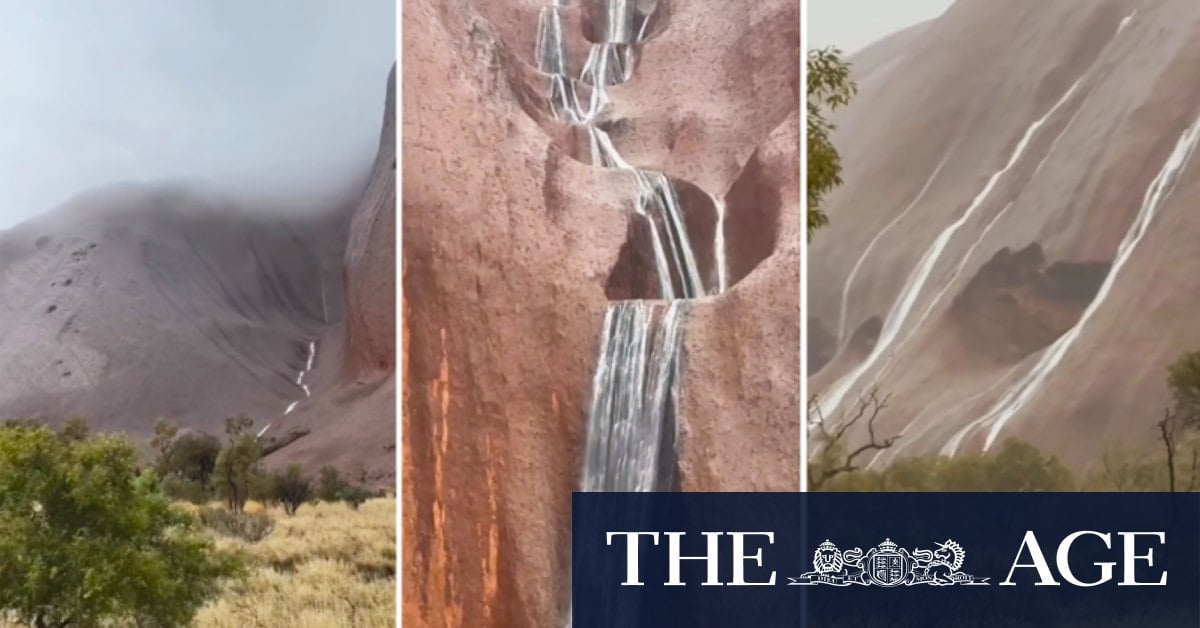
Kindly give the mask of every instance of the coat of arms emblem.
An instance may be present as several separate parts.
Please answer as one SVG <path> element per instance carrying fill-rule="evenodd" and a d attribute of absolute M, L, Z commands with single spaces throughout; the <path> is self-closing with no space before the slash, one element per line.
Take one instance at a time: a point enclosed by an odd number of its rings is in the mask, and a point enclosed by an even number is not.
<path fill-rule="evenodd" d="M 841 552 L 829 539 L 820 544 L 813 556 L 813 570 L 789 579 L 793 585 L 818 585 L 844 586 L 857 585 L 891 587 L 924 584 L 936 586 L 957 585 L 987 585 L 987 578 L 979 578 L 960 571 L 967 554 L 963 547 L 951 539 L 935 544 L 934 549 L 904 549 L 888 538 L 865 552 L 858 547 Z"/>

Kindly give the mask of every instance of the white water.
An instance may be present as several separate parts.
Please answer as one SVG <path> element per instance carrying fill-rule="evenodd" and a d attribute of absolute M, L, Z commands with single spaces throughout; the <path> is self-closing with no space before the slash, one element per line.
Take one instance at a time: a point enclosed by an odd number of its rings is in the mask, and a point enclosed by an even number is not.
<path fill-rule="evenodd" d="M 593 44 L 580 74 L 580 83 L 592 86 L 591 95 L 586 109 L 579 104 L 573 83 L 568 75 L 565 40 L 559 2 L 543 7 L 539 15 L 535 59 L 539 70 L 551 76 L 551 88 L 548 97 L 553 113 L 562 121 L 585 128 L 588 135 L 591 164 L 598 166 L 628 170 L 636 176 L 639 190 L 636 210 L 647 218 L 651 226 L 654 253 L 660 272 L 660 292 L 663 299 L 700 297 L 710 293 L 703 281 L 687 234 L 683 211 L 673 184 L 665 174 L 633 167 L 615 149 L 609 134 L 593 125 L 594 120 L 610 103 L 605 88 L 609 85 L 624 83 L 632 78 L 635 61 L 635 46 L 646 33 L 650 17 L 636 14 L 635 6 L 624 0 L 611 0 L 605 7 L 605 42 Z M 717 204 L 719 227 L 714 245 L 714 261 L 717 268 L 717 292 L 723 291 L 726 281 L 723 225 L 724 206 Z M 677 290 L 672 279 L 673 272 L 678 275 L 680 283 Z"/>
<path fill-rule="evenodd" d="M 870 254 L 877 243 L 891 228 L 897 224 L 917 205 L 927 192 L 947 161 L 950 155 L 949 150 L 944 156 L 918 193 L 900 214 L 899 214 L 879 232 L 873 238 L 855 263 L 844 284 L 841 296 L 840 311 L 837 336 L 839 344 L 844 341 L 848 302 L 848 297 L 854 280 L 860 268 Z"/>
<path fill-rule="evenodd" d="M 936 293 L 920 316 L 914 323 L 904 341 L 901 342 L 900 347 L 906 346 L 908 340 L 912 338 L 928 318 L 933 310 L 955 282 L 962 272 L 974 253 L 984 240 L 991 230 L 999 221 L 1013 206 L 1015 202 L 1011 201 L 992 218 L 961 258 L 951 274 L 943 284 L 942 288 Z"/>
<path fill-rule="evenodd" d="M 1087 323 L 1107 298 L 1122 268 L 1128 261 L 1158 211 L 1174 189 L 1179 174 L 1188 163 L 1200 138 L 1200 118 L 1184 131 L 1172 152 L 1148 188 L 1136 217 L 1119 246 L 1116 257 L 1100 289 L 1077 323 L 1046 350 L 1032 369 L 1023 377 L 980 419 L 984 422 L 991 422 L 984 449 L 989 449 L 1010 419 L 1023 409 L 1041 388 L 1043 384 L 1078 338 Z"/>
<path fill-rule="evenodd" d="M 1081 106 L 1077 108 L 1061 131 L 1052 142 L 1042 159 L 1038 164 L 1030 178 L 1030 182 L 1039 174 L 1049 159 L 1054 153 L 1062 139 L 1073 125 L 1081 112 L 1085 108 Z M 1090 90 L 1081 98 L 1085 103 L 1092 90 Z"/>
<path fill-rule="evenodd" d="M 725 228 L 726 208 L 723 200 L 715 196 L 711 196 L 717 216 L 717 220 L 714 253 L 716 257 L 718 280 L 717 292 L 722 293 L 728 288 L 728 276 L 724 230 Z"/>
<path fill-rule="evenodd" d="M 670 490 L 673 476 L 675 431 L 673 390 L 678 371 L 683 321 L 683 301 L 677 300 L 665 306 L 646 301 L 625 301 L 610 305 L 606 313 L 587 420 L 585 458 L 581 490 L 590 492 L 603 491 L 643 492 Z"/>
<path fill-rule="evenodd" d="M 888 315 L 879 339 L 869 356 L 853 370 L 835 383 L 820 402 L 821 416 L 832 417 L 848 393 L 860 379 L 890 347 L 897 337 L 941 255 L 958 230 L 967 222 L 988 197 L 999 181 L 1020 159 L 1035 134 L 1060 107 L 1067 102 L 1080 84 L 1081 79 L 1076 81 L 1071 87 L 1049 111 L 1030 125 L 1010 156 L 1004 167 L 992 174 L 986 184 L 959 218 L 940 233 L 907 280 L 903 289 Z"/>
<path fill-rule="evenodd" d="M 306 364 L 303 370 L 299 372 L 294 383 L 303 390 L 306 399 L 312 395 L 309 386 L 304 383 L 304 379 L 312 370 L 315 362 L 316 352 L 316 341 L 309 341 L 307 347 L 307 353 Z M 286 408 L 283 414 L 285 417 L 289 414 L 297 407 L 299 400 L 290 403 Z"/>
<path fill-rule="evenodd" d="M 1137 14 L 1136 8 L 1132 13 L 1124 18 L 1120 23 L 1117 32 L 1118 34 L 1122 32 L 1129 24 Z"/>
<path fill-rule="evenodd" d="M 316 353 L 315 341 L 310 341 L 308 344 L 308 354 L 305 368 L 298 375 L 295 383 L 304 390 L 306 398 L 312 395 L 307 385 L 303 383 L 304 377 L 312 370 Z"/>

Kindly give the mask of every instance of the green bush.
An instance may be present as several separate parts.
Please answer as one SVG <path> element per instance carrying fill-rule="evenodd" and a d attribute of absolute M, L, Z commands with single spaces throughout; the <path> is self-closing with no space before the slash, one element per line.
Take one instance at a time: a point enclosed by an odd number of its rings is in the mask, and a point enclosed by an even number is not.
<path fill-rule="evenodd" d="M 260 486 L 262 474 L 260 466 L 261 450 L 256 438 L 252 434 L 244 433 L 234 437 L 229 446 L 221 451 L 216 460 L 213 479 L 216 490 L 225 500 L 230 510 L 241 513 L 246 502 L 252 495 L 256 486 Z"/>
<path fill-rule="evenodd" d="M 317 492 L 317 498 L 326 502 L 334 502 L 342 500 L 342 494 L 347 486 L 346 482 L 342 479 L 339 471 L 335 468 L 331 466 L 325 466 L 320 471 Z"/>
<path fill-rule="evenodd" d="M 355 485 L 345 487 L 341 495 L 341 500 L 351 507 L 352 509 L 357 510 L 359 506 L 374 495 L 374 491 L 364 485 Z"/>
<path fill-rule="evenodd" d="M 301 466 L 297 464 L 291 464 L 283 471 L 272 476 L 276 500 L 283 505 L 285 512 L 289 515 L 294 515 L 300 506 L 311 500 L 313 496 L 312 483 L 305 475 Z"/>
<path fill-rule="evenodd" d="M 37 626 L 78 624 L 95 625 L 186 626 L 200 606 L 219 592 L 222 579 L 245 573 L 237 557 L 218 550 L 206 536 L 195 529 L 192 517 L 172 507 L 160 490 L 158 477 L 152 472 L 138 473 L 136 448 L 125 439 L 99 436 L 71 442 L 43 427 L 18 426 L 0 429 L 0 614 Z"/>
<path fill-rule="evenodd" d="M 880 470 L 851 472 L 836 476 L 820 489 L 825 491 L 876 492 L 1024 492 L 1067 491 L 1077 490 L 1078 484 L 1068 469 L 1054 457 L 1044 455 L 1027 443 L 1008 439 L 995 453 L 975 454 L 961 454 L 952 458 L 937 456 L 925 456 L 901 459 Z"/>
<path fill-rule="evenodd" d="M 221 450 L 221 443 L 215 436 L 201 432 L 184 432 L 173 439 L 158 461 L 156 467 L 163 476 L 174 475 L 206 486 L 210 484 L 216 467 L 216 461 Z"/>
<path fill-rule="evenodd" d="M 198 510 L 197 517 L 204 526 L 219 534 L 253 543 L 259 542 L 270 534 L 274 527 L 274 520 L 267 512 L 235 512 L 217 507 L 205 507 Z"/>
<path fill-rule="evenodd" d="M 162 492 L 172 500 L 183 501 L 198 505 L 208 504 L 214 497 L 213 492 L 209 486 L 202 483 L 175 475 L 169 475 L 161 480 Z"/>

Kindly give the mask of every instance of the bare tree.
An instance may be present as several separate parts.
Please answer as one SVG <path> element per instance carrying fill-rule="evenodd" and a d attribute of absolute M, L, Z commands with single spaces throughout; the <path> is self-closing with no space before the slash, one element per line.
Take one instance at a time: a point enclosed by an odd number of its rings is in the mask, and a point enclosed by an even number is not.
<path fill-rule="evenodd" d="M 1176 484 L 1174 459 L 1176 451 L 1176 431 L 1177 426 L 1176 415 L 1168 409 L 1164 409 L 1164 418 L 1157 423 L 1160 433 L 1160 437 L 1164 445 L 1166 452 L 1166 462 L 1168 471 L 1169 487 L 1170 492 L 1175 492 Z"/>
<path fill-rule="evenodd" d="M 810 456 L 808 467 L 808 488 L 813 491 L 818 491 L 832 479 L 840 475 L 860 470 L 859 457 L 869 452 L 875 452 L 891 448 L 900 436 L 894 436 L 880 440 L 876 434 L 876 422 L 887 405 L 890 395 L 880 397 L 877 388 L 873 387 L 861 396 L 852 412 L 832 429 L 821 411 L 815 395 L 811 398 L 809 404 L 809 428 L 815 432 L 821 447 L 819 455 Z M 865 418 L 868 441 L 846 452 L 847 433 Z"/>
<path fill-rule="evenodd" d="M 1169 491 L 1176 492 L 1177 486 L 1177 479 L 1176 458 L 1179 453 L 1179 440 L 1188 427 L 1188 422 L 1177 412 L 1165 407 L 1162 419 L 1156 425 L 1165 450 Z M 1196 490 L 1197 472 L 1198 463 L 1200 463 L 1200 451 L 1193 445 L 1187 486 L 1183 491 L 1190 492 Z"/>

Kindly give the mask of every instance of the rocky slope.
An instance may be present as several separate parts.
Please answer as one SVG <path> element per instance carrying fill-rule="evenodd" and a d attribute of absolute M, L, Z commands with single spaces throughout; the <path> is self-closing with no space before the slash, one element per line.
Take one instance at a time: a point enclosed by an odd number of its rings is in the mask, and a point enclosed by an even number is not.
<path fill-rule="evenodd" d="M 248 207 L 192 184 L 121 184 L 83 194 L 61 208 L 0 233 L 0 416 L 37 418 L 53 425 L 72 413 L 87 418 L 94 429 L 148 437 L 155 419 L 162 416 L 186 427 L 220 433 L 226 417 L 246 412 L 273 442 L 294 432 L 307 434 L 268 460 L 296 459 L 315 464 L 335 463 L 384 483 L 394 475 L 394 412 L 386 397 L 394 398 L 394 382 L 365 391 L 361 382 L 395 370 L 380 347 L 389 342 L 395 326 L 387 264 L 394 263 L 394 247 L 385 220 L 394 205 L 394 138 L 385 133 L 382 155 L 361 208 L 355 211 L 352 203 L 298 214 L 291 208 Z M 349 318 L 350 350 L 343 350 L 343 318 Z M 349 284 L 350 304 L 347 308 L 344 284 Z M 355 234 L 347 251 L 348 231 Z"/>
<path fill-rule="evenodd" d="M 388 79 L 379 148 L 365 189 L 350 218 L 344 253 L 338 265 L 344 290 L 344 323 L 325 331 L 321 352 L 326 365 L 324 372 L 317 365 L 314 374 L 328 377 L 328 384 L 278 422 L 268 434 L 279 444 L 292 441 L 269 458 L 273 464 L 299 462 L 309 468 L 332 464 L 366 478 L 374 484 L 390 488 L 395 486 L 396 426 L 396 218 L 396 191 L 395 98 L 396 80 L 394 67 Z M 305 437 L 291 441 L 298 433 L 304 433 Z"/>
<path fill-rule="evenodd" d="M 832 223 L 812 244 L 810 263 L 810 381 L 828 419 L 835 420 L 872 385 L 892 395 L 891 407 L 879 426 L 882 434 L 903 434 L 901 444 L 874 460 L 876 465 L 912 453 L 978 451 L 1011 436 L 1024 439 L 1061 456 L 1077 469 L 1091 468 L 1108 447 L 1147 447 L 1155 437 L 1152 427 L 1166 401 L 1165 366 L 1183 350 L 1200 346 L 1200 327 L 1192 322 L 1197 296 L 1195 203 L 1200 194 L 1200 161 L 1194 156 L 1200 113 L 1200 84 L 1193 79 L 1200 64 L 1200 6 L 1188 1 L 1099 0 L 1081 3 L 957 1 L 942 17 L 885 39 L 852 59 L 861 94 L 839 117 L 835 140 L 846 161 L 845 184 L 827 204 Z"/>
<path fill-rule="evenodd" d="M 540 1 L 442 3 L 420 0 L 404 6 L 403 237 L 404 620 L 420 626 L 544 626 L 565 622 L 569 598 L 570 494 L 579 484 L 588 388 L 609 300 L 653 296 L 643 219 L 634 212 L 636 182 L 630 172 L 591 166 L 580 130 L 555 121 L 546 103 L 548 80 L 533 64 Z M 799 468 L 798 174 L 799 12 L 795 2 L 763 2 L 739 11 L 738 20 L 713 19 L 727 8 L 724 4 L 659 2 L 660 19 L 630 83 L 610 88 L 613 104 L 601 124 L 634 165 L 657 168 L 678 179 L 689 225 L 703 224 L 714 235 L 713 197 L 725 200 L 731 291 L 693 304 L 686 333 L 679 420 L 681 481 L 686 489 L 795 488 Z M 577 70 L 594 24 L 586 5 L 566 8 L 569 51 Z M 751 455 L 760 469 L 744 464 Z"/>

